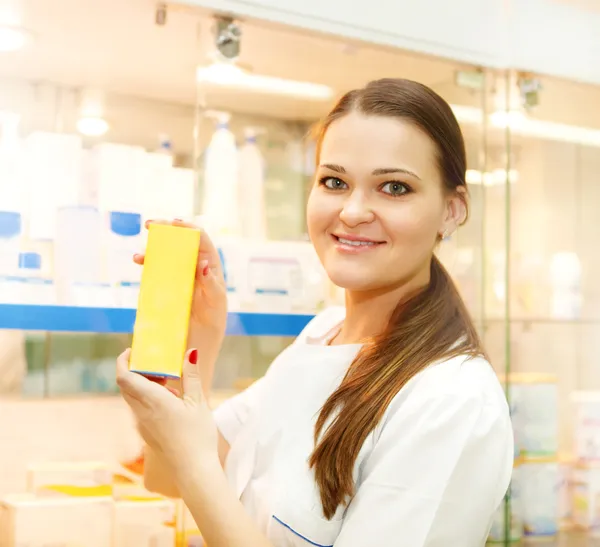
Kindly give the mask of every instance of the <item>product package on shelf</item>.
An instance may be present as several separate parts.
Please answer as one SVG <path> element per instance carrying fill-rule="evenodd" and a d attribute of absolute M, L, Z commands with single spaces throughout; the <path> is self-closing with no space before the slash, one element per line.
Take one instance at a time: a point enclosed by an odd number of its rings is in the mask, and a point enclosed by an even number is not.
<path fill-rule="evenodd" d="M 114 505 L 114 540 L 113 547 L 174 547 L 176 543 L 176 501 L 164 500 L 136 501 L 116 501 Z"/>
<path fill-rule="evenodd" d="M 31 464 L 27 470 L 27 488 L 29 493 L 39 497 L 94 497 L 111 496 L 113 492 L 113 474 L 108 464 L 100 462 L 55 462 L 49 463 Z"/>
<path fill-rule="evenodd" d="M 55 238 L 56 222 L 56 214 L 59 208 L 81 205 L 84 188 L 82 184 L 83 163 L 83 144 L 80 135 L 35 131 L 27 137 L 24 150 L 25 168 L 24 182 L 28 193 L 28 203 L 27 214 L 29 229 L 29 236 L 35 239 L 51 239 Z"/>
<path fill-rule="evenodd" d="M 558 497 L 559 519 L 559 527 L 564 530 L 570 529 L 573 525 L 573 497 L 574 493 L 573 486 L 573 468 L 574 470 L 573 458 L 569 455 L 559 454 L 558 462 L 559 484 Z"/>
<path fill-rule="evenodd" d="M 265 180 L 265 161 L 257 144 L 256 140 L 257 128 L 245 128 L 245 140 L 239 151 L 239 174 L 240 226 L 241 234 L 247 238 L 257 240 L 267 240 L 267 222 L 265 206 L 265 193 L 264 188 Z"/>
<path fill-rule="evenodd" d="M 227 287 L 229 310 L 234 312 L 277 313 L 298 313 L 315 314 L 323 308 L 328 298 L 327 278 L 312 246 L 309 242 L 283 242 L 252 240 L 233 237 L 214 238 L 220 255 Z"/>
<path fill-rule="evenodd" d="M 220 259 L 227 290 L 228 308 L 229 312 L 238 312 L 243 311 L 241 297 L 243 285 L 242 280 L 246 277 L 245 268 L 245 254 L 246 248 L 240 238 L 226 237 L 219 237 L 214 242 L 217 247 Z"/>
<path fill-rule="evenodd" d="M 247 284 L 243 292 L 243 305 L 250 311 L 278 313 L 316 313 L 324 307 L 327 297 L 326 277 L 310 242 L 265 242 L 263 243 L 253 243 L 248 246 L 247 263 Z"/>
<path fill-rule="evenodd" d="M 582 464 L 576 464 L 572 471 L 572 516 L 573 524 L 576 528 L 585 530 L 596 535 L 600 535 L 600 462 L 594 463 Z"/>
<path fill-rule="evenodd" d="M 524 526 L 523 522 L 522 485 L 520 479 L 520 461 L 516 460 L 514 465 L 511 483 L 505 499 L 495 513 L 488 539 L 488 543 L 503 543 L 507 540 L 511 542 L 518 542 L 522 539 Z M 506 519 L 507 514 L 509 519 L 508 527 Z"/>
<path fill-rule="evenodd" d="M 139 188 L 140 192 L 137 199 L 139 210 L 143 212 L 145 219 L 164 219 L 173 218 L 170 214 L 169 205 L 170 198 L 169 191 L 169 179 L 170 173 L 173 168 L 173 159 L 172 155 L 163 153 L 145 153 L 141 159 L 144 173 Z"/>
<path fill-rule="evenodd" d="M 116 307 L 125 308 L 136 308 L 139 294 L 141 275 L 142 269 L 132 261 L 134 253 L 141 252 L 143 248 L 142 239 L 142 219 L 141 214 L 115 211 L 110 211 L 107 216 L 105 227 L 104 249 L 107 251 L 105 256 L 108 280 L 110 284 L 113 295 L 112 301 Z"/>
<path fill-rule="evenodd" d="M 521 455 L 526 458 L 555 457 L 558 451 L 558 394 L 556 378 L 550 375 L 538 374 L 524 374 L 510 374 L 509 379 L 510 384 L 509 393 L 509 398 L 511 406 L 513 427 Z"/>
<path fill-rule="evenodd" d="M 22 216 L 19 212 L 13 211 L 0 211 L 0 303 L 14 303 L 15 297 L 15 284 L 18 278 L 18 271 L 19 255 L 22 237 Z"/>
<path fill-rule="evenodd" d="M 557 458 L 548 457 L 544 458 L 534 458 L 524 459 L 519 468 L 518 479 L 520 486 L 524 536 L 540 538 L 557 536 L 559 528 L 559 497 L 560 481 L 559 466 Z"/>
<path fill-rule="evenodd" d="M 41 254 L 36 252 L 24 252 L 19 254 L 19 271 L 16 281 L 14 296 L 17 300 L 17 303 L 35 305 L 56 305 L 57 301 L 56 289 L 52 278 L 44 267 L 45 265 Z"/>
<path fill-rule="evenodd" d="M 106 270 L 103 258 L 102 245 L 103 222 L 101 213 L 95 207 L 66 207 L 58 210 L 56 236 L 54 247 L 54 266 L 59 305 L 102 307 L 114 307 L 114 295 L 110 285 L 106 280 Z"/>
<path fill-rule="evenodd" d="M 145 183 L 147 154 L 143 148 L 139 147 L 108 143 L 98 144 L 93 148 L 91 161 L 95 187 L 97 188 L 98 206 L 101 212 L 117 211 L 126 212 L 139 212 L 140 202 Z"/>
<path fill-rule="evenodd" d="M 205 151 L 204 170 L 204 183 L 203 206 L 204 228 L 215 238 L 222 236 L 240 236 L 240 226 L 238 164 L 238 153 L 235 136 L 230 130 L 229 125 L 230 114 L 223 112 L 212 112 L 209 117 L 216 118 L 216 128 Z"/>
<path fill-rule="evenodd" d="M 574 446 L 574 456 L 577 462 L 600 462 L 600 391 L 580 391 L 572 394 L 572 400 L 574 411 L 574 422 L 573 426 Z"/>
<path fill-rule="evenodd" d="M 175 167 L 169 170 L 167 178 L 166 199 L 166 205 L 168 209 L 166 212 L 166 218 L 192 219 L 194 214 L 196 178 L 194 170 L 186 168 Z"/>
<path fill-rule="evenodd" d="M 13 495 L 0 500 L 0 547 L 44 547 L 50 545 L 75 545 L 83 547 L 106 547 L 112 545 L 113 537 L 113 518 L 114 504 L 110 498 L 78 497 L 52 498 L 37 498 L 32 495 Z"/>
<path fill-rule="evenodd" d="M 201 534 L 187 506 L 180 500 L 177 505 L 177 546 L 190 547 L 206 547 Z"/>

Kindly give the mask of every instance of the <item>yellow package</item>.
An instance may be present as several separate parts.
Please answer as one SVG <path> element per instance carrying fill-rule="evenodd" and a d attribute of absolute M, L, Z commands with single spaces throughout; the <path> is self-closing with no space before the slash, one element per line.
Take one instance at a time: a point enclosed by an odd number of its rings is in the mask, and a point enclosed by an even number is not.
<path fill-rule="evenodd" d="M 147 376 L 171 378 L 180 378 L 186 349 L 190 314 L 200 240 L 200 230 L 169 225 L 151 224 L 149 228 L 148 241 L 141 283 L 129 365 L 130 370 Z"/>

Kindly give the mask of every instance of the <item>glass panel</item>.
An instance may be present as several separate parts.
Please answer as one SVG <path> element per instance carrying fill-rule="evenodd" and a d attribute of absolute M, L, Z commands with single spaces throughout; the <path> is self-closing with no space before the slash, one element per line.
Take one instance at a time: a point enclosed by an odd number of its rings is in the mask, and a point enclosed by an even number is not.
<path fill-rule="evenodd" d="M 510 358 L 513 383 L 511 394 L 517 417 L 515 424 L 523 453 L 520 478 L 526 530 L 532 535 L 559 535 L 566 546 L 582 540 L 596 524 L 597 498 L 595 462 L 600 460 L 598 420 L 599 380 L 595 365 L 600 331 L 598 308 L 598 259 L 596 250 L 600 229 L 598 217 L 599 191 L 596 181 L 600 160 L 600 120 L 595 105 L 600 104 L 600 88 L 544 78 L 539 83 L 521 74 L 532 100 L 539 103 L 511 120 L 511 161 L 516 181 L 511 185 L 510 294 Z M 585 532 L 576 534 L 566 532 L 573 525 Z"/>
<path fill-rule="evenodd" d="M 511 368 L 509 323 L 510 305 L 508 274 L 508 250 L 510 238 L 510 207 L 512 191 L 511 173 L 511 128 L 502 122 L 514 108 L 511 87 L 512 76 L 509 72 L 489 70 L 487 74 L 484 102 L 484 116 L 482 120 L 484 128 L 484 173 L 480 187 L 482 207 L 482 268 L 481 303 L 484 345 L 494 368 L 506 387 L 507 396 L 510 400 L 510 384 L 505 382 Z M 506 545 L 519 540 L 523 535 L 522 517 L 518 500 L 518 488 L 514 480 L 504 502 L 496 513 L 490 534 L 490 540 Z"/>

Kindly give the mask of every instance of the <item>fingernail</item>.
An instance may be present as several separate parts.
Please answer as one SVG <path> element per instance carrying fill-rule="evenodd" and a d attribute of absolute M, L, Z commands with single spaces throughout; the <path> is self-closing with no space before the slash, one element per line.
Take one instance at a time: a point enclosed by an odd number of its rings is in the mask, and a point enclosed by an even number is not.
<path fill-rule="evenodd" d="M 138 258 L 140 257 L 140 254 L 138 253 L 134 253 L 133 257 L 135 258 L 133 259 Z"/>
<path fill-rule="evenodd" d="M 189 362 L 194 365 L 198 364 L 197 363 L 198 353 L 197 349 L 195 349 L 191 351 L 189 355 Z"/>
<path fill-rule="evenodd" d="M 179 222 L 183 222 L 183 220 L 179 218 L 175 218 L 174 221 Z"/>

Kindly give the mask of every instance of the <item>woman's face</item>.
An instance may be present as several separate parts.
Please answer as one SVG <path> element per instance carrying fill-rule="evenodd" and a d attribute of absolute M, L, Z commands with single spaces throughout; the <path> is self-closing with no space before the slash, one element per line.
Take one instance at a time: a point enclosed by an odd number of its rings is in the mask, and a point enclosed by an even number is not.
<path fill-rule="evenodd" d="M 457 197 L 448 195 L 444 188 L 438 167 L 434 142 L 416 126 L 400 119 L 364 115 L 353 112 L 333 122 L 327 130 L 322 143 L 315 181 L 308 202 L 307 218 L 309 234 L 322 263 L 334 284 L 351 291 L 381 291 L 403 286 L 411 282 L 424 283 L 428 282 L 430 261 L 440 232 L 453 230 L 465 211 Z"/>

